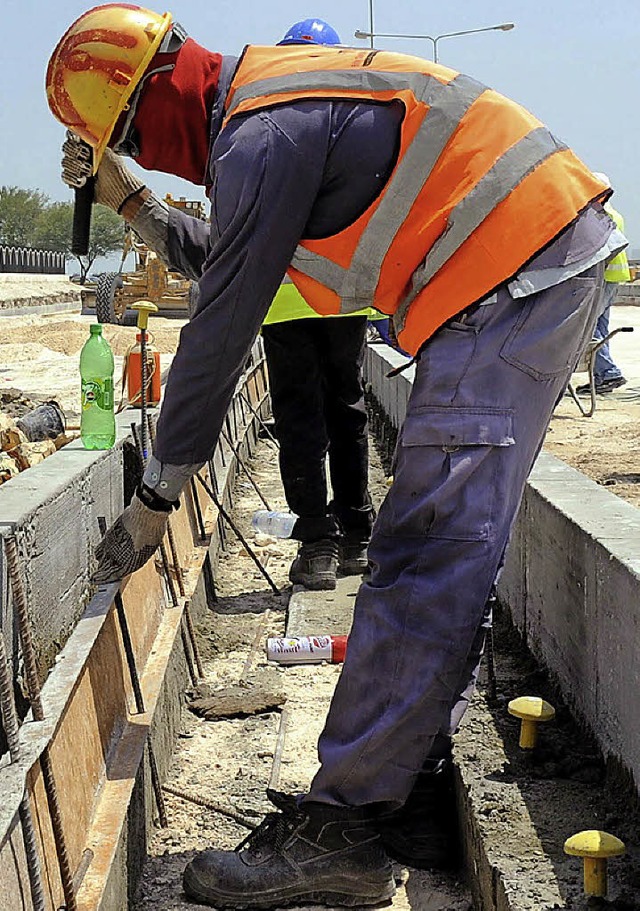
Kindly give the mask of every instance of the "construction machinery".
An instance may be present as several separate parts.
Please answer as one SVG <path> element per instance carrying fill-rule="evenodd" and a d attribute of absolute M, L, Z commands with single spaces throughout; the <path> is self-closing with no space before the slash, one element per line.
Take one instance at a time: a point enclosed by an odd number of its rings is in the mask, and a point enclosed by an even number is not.
<path fill-rule="evenodd" d="M 187 317 L 191 315 L 197 302 L 198 287 L 196 283 L 184 277 L 181 273 L 168 269 L 155 253 L 144 244 L 131 228 L 126 226 L 120 271 L 102 273 L 97 280 L 95 288 L 95 306 L 97 320 L 102 323 L 123 324 L 129 306 L 142 298 L 156 304 L 160 313 Z M 176 200 L 168 193 L 164 201 L 199 219 L 206 220 L 204 203 L 187 199 L 183 196 Z M 133 272 L 122 272 L 122 267 L 127 257 L 132 251 L 135 257 L 135 267 Z"/>

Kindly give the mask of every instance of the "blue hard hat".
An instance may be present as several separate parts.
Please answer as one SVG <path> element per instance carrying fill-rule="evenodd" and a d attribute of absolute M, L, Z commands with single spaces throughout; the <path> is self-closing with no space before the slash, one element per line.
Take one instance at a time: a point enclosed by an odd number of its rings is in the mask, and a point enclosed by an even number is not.
<path fill-rule="evenodd" d="M 340 38 L 336 31 L 326 22 L 320 19 L 314 18 L 310 18 L 293 24 L 278 45 L 309 44 L 337 45 L 341 43 Z"/>

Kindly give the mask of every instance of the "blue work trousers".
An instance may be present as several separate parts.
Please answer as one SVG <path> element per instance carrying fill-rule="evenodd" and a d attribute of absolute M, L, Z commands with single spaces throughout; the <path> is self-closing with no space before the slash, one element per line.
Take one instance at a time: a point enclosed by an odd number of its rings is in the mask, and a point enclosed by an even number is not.
<path fill-rule="evenodd" d="M 623 375 L 620 368 L 616 365 L 611 356 L 608 342 L 597 351 L 594 366 L 594 374 L 596 386 L 606 380 L 618 378 Z M 609 333 L 610 308 L 615 300 L 618 290 L 618 283 L 605 282 L 602 300 L 603 311 L 598 319 L 594 333 L 594 338 L 600 340 L 606 337 Z"/>
<path fill-rule="evenodd" d="M 488 303 L 473 307 L 444 326 L 422 349 L 396 455 L 393 482 L 375 523 L 369 551 L 373 575 L 359 588 L 345 662 L 318 746 L 321 766 L 305 799 L 347 806 L 378 804 L 402 806 L 438 735 L 448 735 L 456 729 L 471 697 L 488 623 L 486 602 L 502 560 L 528 475 L 541 446 L 553 410 L 596 323 L 603 281 L 601 264 L 556 286 L 516 300 L 503 285 Z"/>

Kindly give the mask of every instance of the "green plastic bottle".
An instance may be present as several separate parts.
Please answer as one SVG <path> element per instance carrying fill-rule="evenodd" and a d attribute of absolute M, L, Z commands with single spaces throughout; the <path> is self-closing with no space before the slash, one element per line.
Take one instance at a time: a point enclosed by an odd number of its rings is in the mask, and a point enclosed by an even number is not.
<path fill-rule="evenodd" d="M 90 336 L 84 345 L 80 355 L 81 397 L 82 408 L 81 415 L 81 437 L 84 447 L 89 450 L 106 450 L 114 445 L 116 434 L 114 410 L 114 359 L 110 346 L 102 334 L 102 324 L 91 324 L 90 329 Z"/>

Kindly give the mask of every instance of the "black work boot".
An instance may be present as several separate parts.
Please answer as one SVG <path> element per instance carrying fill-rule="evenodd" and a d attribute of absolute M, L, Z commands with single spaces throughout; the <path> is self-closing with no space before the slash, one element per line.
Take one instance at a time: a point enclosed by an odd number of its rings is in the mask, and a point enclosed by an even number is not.
<path fill-rule="evenodd" d="M 368 568 L 367 548 L 370 541 L 359 534 L 347 533 L 341 536 L 339 543 L 338 569 L 341 574 L 346 576 L 355 575 L 362 575 Z"/>
<path fill-rule="evenodd" d="M 311 590 L 334 590 L 336 586 L 336 580 L 338 560 L 338 545 L 336 540 L 332 538 L 324 538 L 311 542 L 305 542 L 301 544 L 298 553 L 291 566 L 289 574 L 290 581 L 295 584 L 300 584 Z"/>
<path fill-rule="evenodd" d="M 426 760 L 426 761 L 406 802 L 400 809 L 378 817 L 375 826 L 381 837 L 383 846 L 389 857 L 403 864 L 419 869 L 448 869 L 459 864 L 460 853 L 457 812 L 453 780 L 453 769 L 451 759 Z"/>
<path fill-rule="evenodd" d="M 364 811 L 321 804 L 298 804 L 295 798 L 268 789 L 267 796 L 281 812 L 268 814 L 260 825 L 233 851 L 210 850 L 203 852 L 187 865 L 183 878 L 184 889 L 189 897 L 219 908 L 270 908 L 293 904 L 318 904 L 356 906 L 377 904 L 390 898 L 396 892 L 391 864 L 382 847 L 379 836 L 366 820 Z"/>

